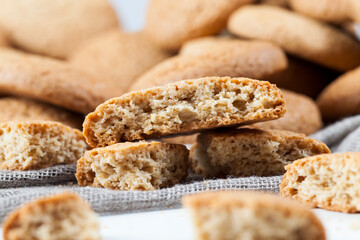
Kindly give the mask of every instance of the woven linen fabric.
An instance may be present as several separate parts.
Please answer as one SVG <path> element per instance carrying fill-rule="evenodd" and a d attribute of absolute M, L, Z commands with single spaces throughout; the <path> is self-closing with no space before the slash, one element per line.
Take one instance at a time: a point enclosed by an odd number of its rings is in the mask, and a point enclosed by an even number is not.
<path fill-rule="evenodd" d="M 75 175 L 76 169 L 76 164 L 70 164 L 68 165 L 61 165 L 47 168 L 39 170 L 21 171 L 16 171 L 0 170 L 0 189 L 5 188 L 32 186 L 52 184 L 58 184 L 66 182 L 76 181 Z"/>
<path fill-rule="evenodd" d="M 258 177 L 234 178 L 199 181 L 191 183 L 177 185 L 173 187 L 154 191 L 122 191 L 110 190 L 99 188 L 72 186 L 44 186 L 21 188 L 10 188 L 0 190 L 0 219 L 2 219 L 11 211 L 21 205 L 36 198 L 66 191 L 75 192 L 88 201 L 96 212 L 103 215 L 160 209 L 176 208 L 181 206 L 181 197 L 185 195 L 192 194 L 204 191 L 211 191 L 225 189 L 238 189 L 259 190 L 273 192 L 278 192 L 279 186 L 282 176 L 275 176 L 273 177 Z"/>

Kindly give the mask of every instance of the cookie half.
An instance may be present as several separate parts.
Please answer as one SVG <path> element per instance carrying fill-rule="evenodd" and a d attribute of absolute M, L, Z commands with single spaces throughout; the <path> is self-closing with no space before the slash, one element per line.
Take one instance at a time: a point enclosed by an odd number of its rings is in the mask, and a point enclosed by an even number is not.
<path fill-rule="evenodd" d="M 78 240 L 100 240 L 100 229 L 98 219 L 96 213 L 91 209 L 90 205 L 74 193 L 65 192 L 60 194 L 55 195 L 38 199 L 28 203 L 12 212 L 6 219 L 3 224 L 3 232 L 4 240 L 33 239 L 38 239 L 57 240 L 61 239 Z"/>
<path fill-rule="evenodd" d="M 105 100 L 105 99 L 98 95 L 95 89 L 90 85 L 95 82 L 92 77 L 78 70 L 66 63 L 55 59 L 28 54 L 13 50 L 0 49 L 0 93 L 4 95 L 14 95 L 23 96 L 40 100 L 78 112 L 83 113 L 87 113 L 94 110 L 96 106 Z"/>
<path fill-rule="evenodd" d="M 323 124 L 320 111 L 316 103 L 310 98 L 304 95 L 283 89 L 281 90 L 285 99 L 285 103 L 287 111 L 283 117 L 275 120 L 264 122 L 257 123 L 252 126 L 267 129 L 274 129 L 285 130 L 299 133 L 303 133 L 307 135 L 314 133 L 322 128 Z"/>
<path fill-rule="evenodd" d="M 282 49 L 274 44 L 262 41 L 251 41 L 232 39 L 205 38 L 188 42 L 181 51 L 180 55 L 170 58 L 160 63 L 149 70 L 142 75 L 130 86 L 129 90 L 134 91 L 167 84 L 186 79 L 190 79 L 214 76 L 247 77 L 257 79 L 262 79 L 275 73 L 284 70 L 287 66 L 287 59 Z"/>
<path fill-rule="evenodd" d="M 353 115 L 360 113 L 360 97 L 359 93 L 360 89 L 360 67 L 355 69 L 344 74 L 335 80 L 329 85 L 325 88 L 318 98 L 317 103 L 321 111 L 323 118 L 330 121 Z"/>
<path fill-rule="evenodd" d="M 208 192 L 187 196 L 183 198 L 183 205 L 190 210 L 195 228 L 197 240 L 209 240 L 250 239 L 265 240 L 269 239 L 288 240 L 326 240 L 325 231 L 320 221 L 311 210 L 295 202 L 269 194 L 257 192 L 235 191 L 217 191 L 215 192 Z"/>
<path fill-rule="evenodd" d="M 152 0 L 149 5 L 145 27 L 145 31 L 150 39 L 156 44 L 161 47 L 168 50 L 178 50 L 184 42 L 196 38 L 209 35 L 213 35 L 219 32 L 225 27 L 227 19 L 232 12 L 241 6 L 255 1 L 253 0 L 210 0 L 206 1 L 200 0 L 187 0 L 179 1 L 157 0 Z"/>
<path fill-rule="evenodd" d="M 218 77 L 210 77 L 198 79 L 181 81 L 163 86 L 129 93 L 117 98 L 113 98 L 98 106 L 96 110 L 87 116 L 84 122 L 84 135 L 91 146 L 96 147 L 114 144 L 118 142 L 152 138 L 173 134 L 189 132 L 224 126 L 230 126 L 279 118 L 284 115 L 286 110 L 283 97 L 280 90 L 268 82 L 242 78 Z"/>
<path fill-rule="evenodd" d="M 78 47 L 88 39 L 104 31 L 118 26 L 117 17 L 115 12 L 107 1 L 101 0 L 76 0 L 78 1 L 66 0 L 49 1 L 45 0 L 14 0 L 10 1 L 4 0 L 0 0 L 0 25 L 6 29 L 9 33 L 9 39 L 13 45 L 30 52 L 60 58 L 66 58 Z"/>
<path fill-rule="evenodd" d="M 347 34 L 330 26 L 305 16 L 290 11 L 282 8 L 265 5 L 249 5 L 241 8 L 232 14 L 228 22 L 229 31 L 238 36 L 253 39 L 259 39 L 271 41 L 278 44 L 282 47 L 289 53 L 308 60 L 339 71 L 346 71 L 354 68 L 360 65 L 360 43 Z"/>
<path fill-rule="evenodd" d="M 142 32 L 130 33 L 121 32 L 120 30 L 114 29 L 94 38 L 83 44 L 71 57 L 70 62 L 73 66 L 92 75 L 96 79 L 96 83 L 92 85 L 96 90 L 99 93 L 107 99 L 114 97 L 120 96 L 125 93 L 134 80 L 151 67 L 170 56 L 151 43 Z"/>
<path fill-rule="evenodd" d="M 231 129 L 223 131 L 207 131 L 200 133 L 197 139 L 197 143 L 191 148 L 190 157 L 191 167 L 193 171 L 206 177 L 246 176 L 256 175 L 257 176 L 265 176 L 280 175 L 285 172 L 284 167 L 295 160 L 311 156 L 330 152 L 329 148 L 323 143 L 317 140 L 306 137 L 305 135 L 281 130 L 266 130 L 251 128 L 242 128 L 238 129 Z"/>
<path fill-rule="evenodd" d="M 77 130 L 56 122 L 44 121 L 31 121 L 27 122 L 6 122 L 0 123 L 0 169 L 13 170 L 30 170 L 39 169 L 61 164 L 66 164 L 75 163 L 83 154 L 88 148 L 81 132 Z"/>
<path fill-rule="evenodd" d="M 281 196 L 291 198 L 308 204 L 313 207 L 323 208 L 328 210 L 352 213 L 356 212 L 360 212 L 360 189 L 359 191 L 360 178 L 359 174 L 360 168 L 360 153 L 349 153 L 327 154 L 301 159 L 287 166 L 285 174 L 280 187 L 280 192 Z"/>
<path fill-rule="evenodd" d="M 82 129 L 82 125 L 84 117 L 82 115 L 71 112 L 53 105 L 30 99 L 18 97 L 4 97 L 0 99 L 0 122 L 13 121 L 29 121 L 36 120 L 55 121 L 60 122 L 73 128 Z"/>
<path fill-rule="evenodd" d="M 188 156 L 189 152 L 184 145 L 155 142 L 142 142 L 132 143 L 128 142 L 116 144 L 103 148 L 97 148 L 87 152 L 77 163 L 77 171 L 76 176 L 79 185 L 84 186 L 102 187 L 117 190 L 153 190 L 165 187 L 170 187 L 178 183 L 187 176 L 188 163 Z"/>

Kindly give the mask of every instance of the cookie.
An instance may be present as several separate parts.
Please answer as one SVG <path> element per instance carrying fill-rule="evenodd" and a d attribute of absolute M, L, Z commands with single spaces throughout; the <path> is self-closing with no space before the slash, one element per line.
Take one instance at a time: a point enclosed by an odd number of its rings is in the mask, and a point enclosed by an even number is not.
<path fill-rule="evenodd" d="M 159 62 L 170 56 L 150 43 L 142 32 L 132 33 L 124 33 L 117 29 L 114 29 L 95 38 L 84 43 L 82 47 L 78 49 L 70 59 L 70 63 L 77 68 L 94 76 L 98 81 L 94 87 L 99 92 L 108 99 L 119 96 L 126 92 L 129 87 L 138 76 Z"/>
<path fill-rule="evenodd" d="M 159 87 L 129 93 L 117 98 L 113 98 L 98 106 L 96 110 L 87 116 L 83 125 L 83 131 L 87 141 L 91 146 L 96 147 L 109 145 L 124 141 L 130 141 L 188 132 L 217 127 L 237 125 L 246 123 L 276 119 L 282 116 L 286 110 L 283 97 L 279 89 L 267 82 L 243 78 L 217 77 L 209 77 L 200 79 L 186 80 Z"/>
<path fill-rule="evenodd" d="M 215 131 L 206 131 L 199 134 L 196 144 L 192 146 L 190 154 L 191 167 L 193 171 L 206 177 L 210 177 L 223 178 L 229 176 L 267 176 L 280 175 L 285 172 L 284 166 L 291 163 L 295 160 L 302 158 L 325 153 L 330 153 L 329 149 L 323 142 L 306 137 L 305 135 L 282 130 L 268 130 L 252 128 L 241 128 Z"/>
<path fill-rule="evenodd" d="M 249 5 L 239 9 L 230 16 L 228 23 L 228 28 L 230 32 L 241 37 L 252 39 L 257 39 L 268 40 L 276 43 L 283 47 L 287 52 L 302 58 L 339 71 L 346 71 L 354 68 L 360 65 L 360 44 L 350 36 L 330 26 L 305 16 L 290 11 L 282 8 L 266 5 Z"/>
<path fill-rule="evenodd" d="M 57 0 L 53 1 L 43 0 L 0 0 L 0 25 L 9 32 L 9 40 L 14 45 L 29 52 L 60 58 L 66 58 L 87 39 L 109 29 L 118 27 L 117 17 L 109 2 L 102 0 L 79 0 L 75 1 L 69 0 Z"/>
<path fill-rule="evenodd" d="M 38 101 L 24 98 L 16 97 L 4 97 L 0 99 L 0 122 L 13 121 L 25 121 L 38 120 L 55 121 L 60 122 L 73 128 L 82 129 L 83 116 L 60 108 L 55 106 Z"/>
<path fill-rule="evenodd" d="M 285 103 L 287 110 L 284 117 L 271 121 L 257 123 L 253 125 L 260 128 L 271 129 L 276 129 L 292 131 L 294 132 L 307 134 L 308 135 L 314 133 L 322 128 L 323 124 L 321 116 L 320 111 L 316 103 L 310 98 L 304 95 L 293 92 L 287 90 L 281 89 L 282 92 L 285 99 Z"/>
<path fill-rule="evenodd" d="M 273 5 L 281 7 L 285 7 L 285 8 L 289 7 L 289 0 L 260 0 L 259 3 L 262 4 Z"/>
<path fill-rule="evenodd" d="M 12 212 L 6 219 L 3 224 L 4 235 L 4 240 L 35 239 L 60 240 L 58 239 L 79 240 L 100 240 L 100 229 L 98 219 L 96 213 L 91 209 L 90 205 L 74 193 L 65 192 L 56 195 L 40 198 L 24 205 Z"/>
<path fill-rule="evenodd" d="M 360 153 L 349 153 L 327 154 L 301 159 L 296 161 L 286 167 L 286 171 L 280 187 L 280 192 L 281 196 L 291 198 L 308 204 L 313 207 L 323 208 L 327 210 L 337 211 L 351 213 L 360 212 L 360 189 L 359 191 L 360 178 L 359 174 L 360 168 Z"/>
<path fill-rule="evenodd" d="M 116 144 L 102 148 L 96 148 L 88 152 L 77 162 L 77 168 L 76 177 L 80 186 L 84 186 L 101 187 L 116 190 L 154 190 L 166 187 L 171 187 L 187 177 L 189 151 L 184 145 L 155 142 L 147 142 L 141 141 L 134 143 L 129 142 Z"/>
<path fill-rule="evenodd" d="M 287 66 L 287 59 L 282 49 L 274 44 L 262 41 L 251 41 L 231 39 L 223 39 L 207 38 L 191 42 L 186 44 L 180 55 L 168 59 L 160 63 L 149 70 L 139 77 L 129 90 L 132 91 L 163 85 L 181 80 L 213 76 L 247 77 L 257 79 L 262 79 L 275 73 L 284 70 Z"/>
<path fill-rule="evenodd" d="M 56 165 L 75 163 L 83 154 L 88 148 L 88 147 L 80 131 L 56 122 L 46 121 L 29 121 L 27 122 L 6 122 L 0 123 L 0 169 L 13 170 L 31 170 L 40 169 Z"/>
<path fill-rule="evenodd" d="M 291 131 L 296 133 L 311 134 L 321 129 L 322 125 L 323 125 L 319 109 L 314 101 L 308 97 L 304 95 L 295 93 L 281 88 L 284 98 L 287 111 L 284 116 L 284 117 L 274 120 L 256 123 L 251 125 L 251 126 L 264 129 L 274 129 Z M 161 140 L 165 142 L 175 143 L 182 144 L 192 144 L 196 143 L 196 139 L 198 134 L 193 134 L 189 135 L 183 135 L 172 137 L 162 138 Z"/>
<path fill-rule="evenodd" d="M 213 35 L 219 32 L 225 27 L 227 19 L 232 12 L 241 6 L 255 1 L 253 0 L 210 0 L 206 1 L 200 0 L 187 0 L 179 1 L 157 0 L 152 0 L 149 5 L 147 15 L 145 27 L 145 32 L 154 43 L 164 49 L 173 51 L 179 49 L 184 42 L 196 38 L 204 36 Z"/>
<path fill-rule="evenodd" d="M 344 74 L 335 80 L 328 86 L 326 87 L 317 99 L 317 103 L 324 119 L 329 121 L 336 120 L 343 117 L 354 115 L 360 113 L 360 98 L 359 94 L 360 86 L 360 67 L 355 69 Z"/>
<path fill-rule="evenodd" d="M 352 0 L 319 0 L 315 1 L 311 0 L 289 0 L 291 7 L 296 11 L 302 14 L 324 21 L 335 23 L 341 23 L 351 19 L 351 5 Z"/>
<path fill-rule="evenodd" d="M 303 94 L 315 99 L 327 85 L 340 74 L 332 70 L 299 58 L 289 55 L 288 56 L 288 67 L 284 70 L 265 77 L 263 79 L 275 84 L 279 87 Z"/>
<path fill-rule="evenodd" d="M 0 94 L 5 95 L 15 95 L 27 97 L 44 101 L 76 112 L 87 113 L 94 110 L 96 106 L 105 100 L 105 99 L 97 94 L 96 90 L 92 86 L 94 79 L 90 76 L 76 69 L 64 62 L 45 57 L 22 53 L 17 51 L 0 49 Z"/>
<path fill-rule="evenodd" d="M 217 191 L 213 192 L 207 192 L 194 195 L 185 196 L 182 201 L 184 206 L 189 209 L 195 226 L 196 240 L 231 240 L 249 239 L 266 240 L 270 239 L 285 240 L 326 240 L 325 231 L 320 221 L 311 210 L 296 202 L 281 198 L 271 194 L 257 192 L 243 191 Z"/>

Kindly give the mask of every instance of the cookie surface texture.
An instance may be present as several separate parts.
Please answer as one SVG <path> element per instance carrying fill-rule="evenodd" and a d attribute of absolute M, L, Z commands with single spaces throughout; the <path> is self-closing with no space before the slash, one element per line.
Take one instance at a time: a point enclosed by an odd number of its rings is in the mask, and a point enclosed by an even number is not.
<path fill-rule="evenodd" d="M 84 157 L 78 160 L 76 177 L 80 186 L 85 186 L 102 187 L 117 190 L 154 190 L 165 187 L 170 187 L 178 183 L 187 176 L 188 162 L 188 156 L 189 152 L 184 145 L 155 142 L 142 142 L 132 143 L 128 142 L 116 144 L 103 148 L 97 148 L 85 153 Z"/>
<path fill-rule="evenodd" d="M 328 210 L 352 213 L 360 211 L 360 191 L 358 187 L 360 182 L 360 176 L 357 174 L 360 170 L 360 153 L 356 152 L 352 153 L 347 153 L 325 154 L 302 159 L 296 161 L 286 167 L 286 172 L 280 186 L 280 195 L 284 197 L 288 197 L 308 204 L 312 207 L 318 207 Z"/>

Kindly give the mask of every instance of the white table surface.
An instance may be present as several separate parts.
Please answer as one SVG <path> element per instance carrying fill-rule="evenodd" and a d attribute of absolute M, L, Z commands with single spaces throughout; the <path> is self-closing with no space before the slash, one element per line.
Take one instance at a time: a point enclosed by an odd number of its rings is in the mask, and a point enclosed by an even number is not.
<path fill-rule="evenodd" d="M 129 214 L 100 217 L 102 240 L 190 240 L 194 239 L 194 230 L 188 212 L 184 209 L 178 209 L 174 210 L 169 210 L 149 212 Z M 347 214 L 327 211 L 319 209 L 313 210 L 325 226 L 328 240 L 353 240 L 360 239 L 360 214 Z"/>

